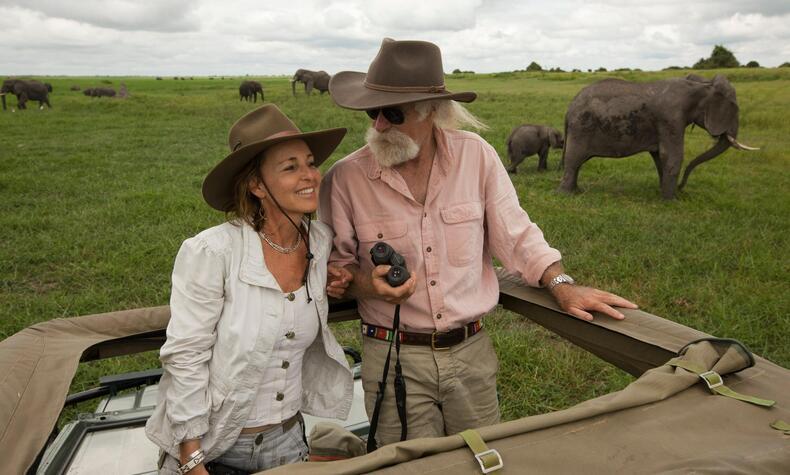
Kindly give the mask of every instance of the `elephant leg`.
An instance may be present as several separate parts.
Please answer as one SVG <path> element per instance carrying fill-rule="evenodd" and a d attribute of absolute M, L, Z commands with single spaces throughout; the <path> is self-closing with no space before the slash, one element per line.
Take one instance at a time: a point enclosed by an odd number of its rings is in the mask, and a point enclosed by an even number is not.
<path fill-rule="evenodd" d="M 313 81 L 308 81 L 308 82 L 305 86 L 305 90 L 307 95 L 311 95 L 314 85 Z"/>
<path fill-rule="evenodd" d="M 657 151 L 651 151 L 650 153 L 655 165 L 657 171 L 659 176 L 659 180 L 661 183 L 662 179 L 663 171 L 663 166 L 661 162 L 660 153 Z"/>
<path fill-rule="evenodd" d="M 537 171 L 547 171 L 547 159 L 548 155 L 549 147 L 548 145 L 544 145 L 538 153 L 538 158 L 539 156 Z"/>
<path fill-rule="evenodd" d="M 677 183 L 683 159 L 683 143 L 681 139 L 678 144 L 673 143 L 660 148 L 659 153 L 662 166 L 662 171 L 660 175 L 660 180 L 662 197 L 667 200 L 675 199 L 676 195 Z"/>
<path fill-rule="evenodd" d="M 566 143 L 566 148 L 564 156 L 564 172 L 562 180 L 558 188 L 559 192 L 571 193 L 577 191 L 577 184 L 579 169 L 590 157 L 586 152 L 583 147 L 579 147 Z"/>

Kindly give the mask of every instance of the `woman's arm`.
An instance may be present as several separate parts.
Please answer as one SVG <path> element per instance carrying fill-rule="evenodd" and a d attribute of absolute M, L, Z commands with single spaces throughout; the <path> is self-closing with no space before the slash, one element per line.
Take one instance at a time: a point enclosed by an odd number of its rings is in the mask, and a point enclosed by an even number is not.
<path fill-rule="evenodd" d="M 211 402 L 207 392 L 209 376 L 208 365 L 216 339 L 216 326 L 222 312 L 224 302 L 225 256 L 216 250 L 218 246 L 210 246 L 199 236 L 184 242 L 177 256 L 172 276 L 171 315 L 167 330 L 167 340 L 160 350 L 160 357 L 165 371 L 171 377 L 165 398 L 166 411 L 176 443 L 189 439 L 198 439 L 208 431 L 208 420 Z"/>

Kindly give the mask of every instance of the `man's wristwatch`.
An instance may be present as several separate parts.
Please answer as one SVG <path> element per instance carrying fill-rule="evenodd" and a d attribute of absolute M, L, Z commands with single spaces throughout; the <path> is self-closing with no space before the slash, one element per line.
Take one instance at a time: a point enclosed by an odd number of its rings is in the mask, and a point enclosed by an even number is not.
<path fill-rule="evenodd" d="M 570 284 L 572 285 L 576 283 L 573 278 L 566 274 L 562 273 L 553 278 L 547 285 L 548 290 L 551 290 L 558 285 L 563 284 Z"/>

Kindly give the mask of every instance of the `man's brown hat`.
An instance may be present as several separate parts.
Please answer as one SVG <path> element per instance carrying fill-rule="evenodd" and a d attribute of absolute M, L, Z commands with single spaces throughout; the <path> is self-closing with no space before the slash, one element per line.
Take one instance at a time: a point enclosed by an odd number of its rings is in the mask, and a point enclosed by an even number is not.
<path fill-rule="evenodd" d="M 340 143 L 346 132 L 346 128 L 336 128 L 302 133 L 295 124 L 273 104 L 267 104 L 246 114 L 231 126 L 228 139 L 231 152 L 205 177 L 202 190 L 205 201 L 212 207 L 221 211 L 227 211 L 233 207 L 235 178 L 253 158 L 275 144 L 296 139 L 304 140 L 312 152 L 316 166 L 320 165 L 335 149 Z"/>
<path fill-rule="evenodd" d="M 437 45 L 423 41 L 397 41 L 389 38 L 385 38 L 377 55 L 369 67 L 367 74 L 362 72 L 345 71 L 335 74 L 330 81 L 329 89 L 334 101 L 341 107 L 357 110 L 365 110 L 435 99 L 450 99 L 462 102 L 472 102 L 477 97 L 474 92 L 452 93 L 445 88 L 441 52 Z"/>

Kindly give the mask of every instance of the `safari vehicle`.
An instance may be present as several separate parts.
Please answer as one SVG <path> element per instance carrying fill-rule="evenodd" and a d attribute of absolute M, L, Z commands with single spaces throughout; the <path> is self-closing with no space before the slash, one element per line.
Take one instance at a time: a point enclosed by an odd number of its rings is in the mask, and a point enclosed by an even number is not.
<path fill-rule="evenodd" d="M 750 353 L 743 345 L 733 340 L 716 339 L 699 331 L 638 310 L 625 310 L 626 320 L 597 319 L 591 322 L 575 319 L 560 311 L 545 291 L 522 286 L 517 279 L 500 272 L 500 303 L 638 378 L 623 390 L 589 400 L 567 409 L 524 418 L 445 437 L 417 439 L 385 446 L 369 454 L 345 460 L 293 464 L 266 472 L 289 474 L 423 473 L 456 475 L 486 473 L 768 473 L 787 474 L 790 463 L 790 371 Z M 49 321 L 35 325 L 0 342 L 0 472 L 13 474 L 34 473 L 155 473 L 156 448 L 146 440 L 141 430 L 155 398 L 157 372 L 146 372 L 106 378 L 95 392 L 66 396 L 79 362 L 157 349 L 162 344 L 169 314 L 168 306 Z M 104 397 L 96 413 L 84 415 L 57 434 L 53 430 L 65 403 L 98 395 Z M 330 306 L 330 322 L 358 318 L 353 301 Z M 340 423 L 364 438 L 368 428 L 363 411 Z M 138 388 L 124 394 L 124 388 Z"/>

